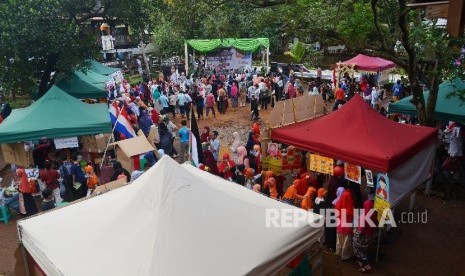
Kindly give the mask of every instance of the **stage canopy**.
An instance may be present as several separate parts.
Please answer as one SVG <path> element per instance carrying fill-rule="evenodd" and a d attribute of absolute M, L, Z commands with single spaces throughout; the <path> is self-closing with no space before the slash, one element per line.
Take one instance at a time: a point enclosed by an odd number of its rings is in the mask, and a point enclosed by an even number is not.
<path fill-rule="evenodd" d="M 368 73 L 373 74 L 379 72 L 385 71 L 391 69 L 393 69 L 397 66 L 393 62 L 383 59 L 379 57 L 374 57 L 368 56 L 361 54 L 359 54 L 355 57 L 339 64 L 354 65 L 354 69 L 362 73 Z"/>
<path fill-rule="evenodd" d="M 91 63 L 91 67 L 90 70 L 99 74 L 103 75 L 108 76 L 120 70 L 121 69 L 106 66 L 94 60 L 91 60 L 90 63 Z"/>
<path fill-rule="evenodd" d="M 43 137 L 52 138 L 72 137 L 74 136 L 105 133 L 110 133 L 112 129 L 108 109 L 106 104 L 86 104 L 68 94 L 56 86 L 53 86 L 44 96 L 34 103 L 26 108 L 13 110 L 12 114 L 0 125 L 0 143 L 10 143 L 24 141 L 37 140 Z"/>
<path fill-rule="evenodd" d="M 275 141 L 290 145 L 331 158 L 355 164 L 365 168 L 385 172 L 390 172 L 413 156 L 434 141 L 437 135 L 436 129 L 427 127 L 399 124 L 384 117 L 371 108 L 360 96 L 355 96 L 338 110 L 327 115 L 287 126 L 273 129 L 271 131 L 271 139 Z"/>
<path fill-rule="evenodd" d="M 439 88 L 434 116 L 434 120 L 453 121 L 465 124 L 465 102 L 461 102 L 460 98 L 456 96 L 447 96 L 454 91 L 460 91 L 465 89 L 465 82 L 459 79 L 452 82 L 448 81 L 441 84 Z M 413 96 L 409 96 L 389 105 L 389 113 L 399 113 L 411 115 L 416 115 L 417 111 L 415 107 L 411 102 Z M 424 95 L 425 102 L 428 100 L 429 92 L 425 92 Z"/>
<path fill-rule="evenodd" d="M 208 52 L 220 47 L 231 47 L 247 52 L 253 52 L 261 46 L 268 48 L 269 46 L 269 38 L 244 38 L 240 39 L 228 38 L 226 39 L 197 39 L 187 40 L 186 43 L 196 50 L 203 53 Z"/>
<path fill-rule="evenodd" d="M 272 275 L 319 239 L 323 233 L 323 227 L 311 227 L 308 222 L 319 221 L 322 217 L 313 213 L 279 202 L 186 164 L 181 165 L 165 155 L 160 161 L 131 184 L 95 197 L 18 222 L 18 226 L 23 245 L 47 275 Z M 266 212 L 271 209 L 278 211 L 290 209 L 303 217 L 292 227 L 266 227 Z"/>

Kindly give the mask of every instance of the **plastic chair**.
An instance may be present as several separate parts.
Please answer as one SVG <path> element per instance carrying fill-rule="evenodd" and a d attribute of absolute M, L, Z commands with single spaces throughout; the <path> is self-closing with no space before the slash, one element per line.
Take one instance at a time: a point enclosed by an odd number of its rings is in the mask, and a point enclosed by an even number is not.
<path fill-rule="evenodd" d="M 8 206 L 4 205 L 5 206 L 0 206 L 0 221 L 2 221 L 6 224 L 8 224 L 9 221 L 12 216 L 12 215 L 10 211 Z"/>

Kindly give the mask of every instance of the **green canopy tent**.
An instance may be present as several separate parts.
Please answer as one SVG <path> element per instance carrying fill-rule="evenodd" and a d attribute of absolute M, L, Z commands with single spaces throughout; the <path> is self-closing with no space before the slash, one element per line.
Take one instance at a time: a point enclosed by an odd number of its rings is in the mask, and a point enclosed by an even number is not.
<path fill-rule="evenodd" d="M 460 122 L 461 123 L 465 123 L 465 104 L 457 97 L 452 96 L 448 97 L 451 92 L 465 90 L 465 82 L 459 79 L 452 82 L 448 81 L 441 84 L 439 88 L 434 117 L 435 120 Z M 416 115 L 417 113 L 415 106 L 411 102 L 413 96 L 410 96 L 389 105 L 389 113 L 398 113 L 412 115 Z M 426 102 L 429 96 L 429 91 L 423 93 Z"/>
<path fill-rule="evenodd" d="M 107 82 L 110 78 L 109 76 L 103 75 L 95 72 L 91 70 L 83 71 L 76 70 L 74 73 L 75 74 L 81 79 L 83 80 L 90 81 L 90 83 L 94 84 L 101 85 L 105 86 Z"/>
<path fill-rule="evenodd" d="M 100 83 L 89 74 L 86 74 L 82 72 L 76 71 L 69 78 L 65 78 L 56 83 L 56 86 L 63 90 L 67 93 L 76 98 L 81 99 L 85 99 L 87 98 L 92 99 L 107 98 L 107 93 L 105 89 L 105 82 Z M 93 74 L 92 76 L 97 76 L 97 74 Z"/>
<path fill-rule="evenodd" d="M 101 63 L 91 59 L 90 64 L 91 62 L 91 66 L 90 70 L 99 74 L 103 75 L 108 76 L 120 70 L 121 69 L 109 67 L 102 64 Z"/>
<path fill-rule="evenodd" d="M 194 39 L 185 41 L 185 61 L 186 73 L 187 75 L 188 63 L 188 45 L 192 47 L 193 49 L 203 53 L 205 53 L 221 47 L 232 47 L 239 50 L 246 52 L 252 52 L 256 51 L 260 47 L 265 47 L 267 55 L 266 56 L 266 65 L 268 70 L 269 64 L 269 46 L 270 46 L 268 38 L 244 38 L 240 39 L 230 38 L 224 39 Z"/>
<path fill-rule="evenodd" d="M 86 104 L 68 94 L 64 91 L 54 85 L 45 95 L 36 102 L 26 108 L 13 110 L 12 114 L 0 125 L 0 143 L 11 143 L 23 141 L 37 140 L 42 137 L 53 138 L 60 138 L 103 133 L 109 133 L 112 131 L 110 118 L 108 109 L 106 104 Z"/>

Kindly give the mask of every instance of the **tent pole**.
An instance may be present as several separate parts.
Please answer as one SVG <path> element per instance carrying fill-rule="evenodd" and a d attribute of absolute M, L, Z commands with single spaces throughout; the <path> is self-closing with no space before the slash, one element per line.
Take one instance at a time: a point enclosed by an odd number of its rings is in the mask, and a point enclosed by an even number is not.
<path fill-rule="evenodd" d="M 267 53 L 266 58 L 266 73 L 270 72 L 269 71 L 269 47 L 266 48 Z"/>
<path fill-rule="evenodd" d="M 107 151 L 108 148 L 111 140 L 113 139 L 114 141 L 114 133 L 117 122 L 118 117 L 117 119 L 116 117 L 116 121 L 114 125 L 112 130 L 111 135 L 108 141 L 105 149 L 104 152 L 100 166 L 100 171 L 103 166 L 103 165 Z M 124 106 L 123 106 L 119 113 L 121 113 L 124 108 Z"/>
<path fill-rule="evenodd" d="M 194 104 L 190 103 L 190 108 L 189 112 L 191 112 L 190 116 L 189 125 L 189 137 L 188 154 L 188 161 L 191 162 L 192 160 L 192 152 L 191 154 L 192 146 L 192 129 L 191 131 L 192 120 L 193 118 L 191 117 L 195 115 L 193 113 L 192 111 L 193 105 Z"/>
<path fill-rule="evenodd" d="M 23 259 L 26 276 L 30 276 L 29 266 L 28 265 L 26 251 L 22 242 L 22 228 L 19 224 L 18 226 L 19 240 L 19 246 L 21 247 L 21 251 Z"/>
<path fill-rule="evenodd" d="M 185 66 L 186 78 L 188 75 L 188 49 L 187 42 L 185 41 L 184 45 L 185 51 Z"/>
<path fill-rule="evenodd" d="M 376 253 L 376 263 L 378 263 L 379 255 L 380 244 L 381 238 L 381 232 L 382 228 L 380 226 L 378 236 L 377 248 Z"/>

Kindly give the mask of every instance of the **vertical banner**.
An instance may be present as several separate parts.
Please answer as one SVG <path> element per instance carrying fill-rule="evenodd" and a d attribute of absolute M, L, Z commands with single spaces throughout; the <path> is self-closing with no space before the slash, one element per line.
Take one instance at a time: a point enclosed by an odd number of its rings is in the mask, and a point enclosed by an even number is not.
<path fill-rule="evenodd" d="M 390 209 L 389 196 L 389 179 L 387 174 L 378 173 L 377 175 L 376 192 L 374 207 L 378 214 L 378 220 L 380 220 L 384 210 L 386 209 Z"/>

